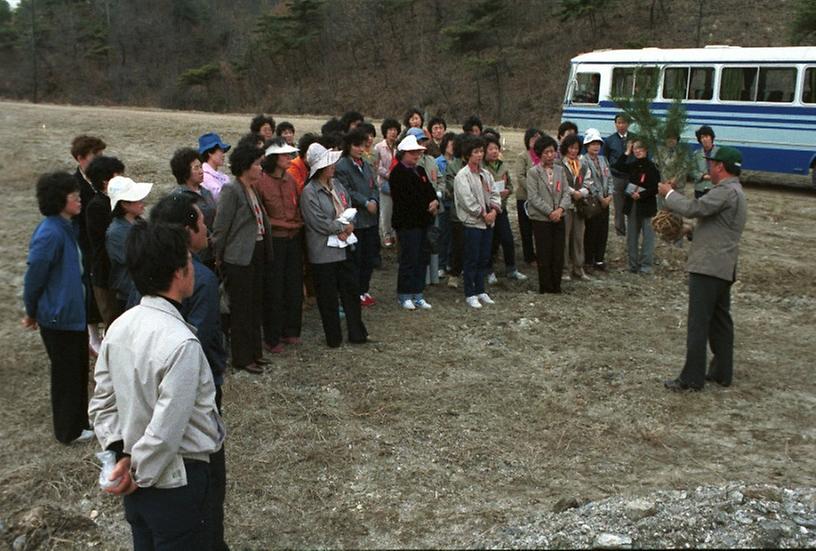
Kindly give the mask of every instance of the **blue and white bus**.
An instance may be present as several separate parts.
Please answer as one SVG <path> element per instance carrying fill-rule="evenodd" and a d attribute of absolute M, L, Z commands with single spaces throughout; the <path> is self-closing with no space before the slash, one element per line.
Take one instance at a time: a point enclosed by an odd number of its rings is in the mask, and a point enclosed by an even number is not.
<path fill-rule="evenodd" d="M 687 112 L 687 126 L 681 138 L 695 145 L 694 130 L 703 125 L 710 125 L 715 131 L 717 144 L 738 147 L 743 155 L 743 168 L 750 170 L 805 175 L 816 165 L 816 47 L 749 48 L 725 46 L 709 46 L 695 49 L 678 49 L 602 50 L 580 55 L 572 59 L 561 119 L 575 122 L 582 131 L 593 126 L 606 136 L 614 132 L 614 116 L 619 110 L 612 99 L 634 95 L 635 90 L 657 86 L 652 107 L 655 114 L 665 113 L 675 97 L 681 99 Z"/>

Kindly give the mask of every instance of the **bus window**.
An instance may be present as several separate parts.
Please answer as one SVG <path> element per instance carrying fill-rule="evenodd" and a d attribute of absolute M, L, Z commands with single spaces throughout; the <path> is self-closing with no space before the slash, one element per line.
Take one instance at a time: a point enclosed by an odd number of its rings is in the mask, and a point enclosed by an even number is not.
<path fill-rule="evenodd" d="M 571 100 L 575 103 L 590 103 L 597 104 L 599 99 L 600 85 L 600 73 L 578 73 L 576 76 L 576 83 Z"/>
<path fill-rule="evenodd" d="M 621 68 L 617 67 L 613 69 L 612 78 L 612 85 L 611 96 L 614 98 L 630 97 L 632 95 L 634 88 L 634 68 Z"/>
<path fill-rule="evenodd" d="M 673 68 L 666 68 L 664 73 L 663 90 L 662 94 L 664 99 L 687 99 L 687 89 L 689 69 L 685 67 L 681 68 L 671 67 Z"/>
<path fill-rule="evenodd" d="M 689 87 L 687 99 L 696 100 L 711 100 L 713 96 L 714 68 L 710 67 L 693 67 L 691 71 L 689 82 Z"/>
<path fill-rule="evenodd" d="M 722 69 L 722 76 L 719 96 L 720 100 L 731 101 L 756 101 L 757 79 L 758 68 L 754 67 L 727 67 Z"/>
<path fill-rule="evenodd" d="M 792 102 L 795 94 L 796 76 L 796 68 L 792 67 L 761 67 L 759 70 L 759 76 L 757 98 L 758 101 L 774 102 Z"/>
<path fill-rule="evenodd" d="M 648 97 L 654 97 L 656 89 L 658 75 L 658 71 L 657 67 L 652 66 L 648 67 L 627 68 L 619 67 L 613 68 L 611 96 L 614 98 L 623 98 L 630 97 L 642 90 L 646 92 Z"/>
<path fill-rule="evenodd" d="M 806 69 L 803 86 L 802 99 L 802 103 L 816 103 L 816 68 L 811 67 Z"/>

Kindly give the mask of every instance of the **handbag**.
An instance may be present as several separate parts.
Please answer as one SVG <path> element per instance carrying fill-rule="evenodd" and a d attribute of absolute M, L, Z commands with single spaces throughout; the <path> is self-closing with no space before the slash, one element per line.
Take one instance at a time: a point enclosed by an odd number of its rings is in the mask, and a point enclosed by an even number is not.
<path fill-rule="evenodd" d="M 603 208 L 599 199 L 593 194 L 591 194 L 583 198 L 578 202 L 576 204 L 576 210 L 579 216 L 583 218 L 588 219 L 600 214 Z"/>

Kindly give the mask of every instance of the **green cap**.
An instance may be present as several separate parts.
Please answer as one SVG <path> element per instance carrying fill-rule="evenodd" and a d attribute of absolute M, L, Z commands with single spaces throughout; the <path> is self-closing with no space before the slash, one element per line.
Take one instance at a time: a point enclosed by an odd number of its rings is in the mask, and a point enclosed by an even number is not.
<path fill-rule="evenodd" d="M 742 156 L 739 150 L 733 147 L 723 146 L 717 148 L 717 149 L 713 156 L 706 156 L 706 159 L 731 164 L 737 167 L 741 167 L 742 160 Z"/>

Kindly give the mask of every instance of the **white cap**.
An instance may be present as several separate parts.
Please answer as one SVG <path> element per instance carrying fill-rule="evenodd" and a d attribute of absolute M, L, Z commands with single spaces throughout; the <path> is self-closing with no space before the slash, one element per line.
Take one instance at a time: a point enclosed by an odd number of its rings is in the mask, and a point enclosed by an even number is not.
<path fill-rule="evenodd" d="M 108 181 L 107 192 L 111 202 L 111 210 L 113 210 L 119 201 L 139 201 L 144 199 L 150 192 L 154 183 L 138 183 L 129 178 L 122 176 L 115 176 Z"/>
<path fill-rule="evenodd" d="M 289 154 L 299 152 L 299 149 L 290 145 L 286 144 L 281 145 L 277 144 L 273 144 L 268 147 L 265 152 L 266 155 Z"/>
<path fill-rule="evenodd" d="M 398 151 L 422 151 L 426 150 L 426 147 L 419 145 L 415 136 L 413 135 L 406 135 L 403 139 L 398 146 Z"/>

